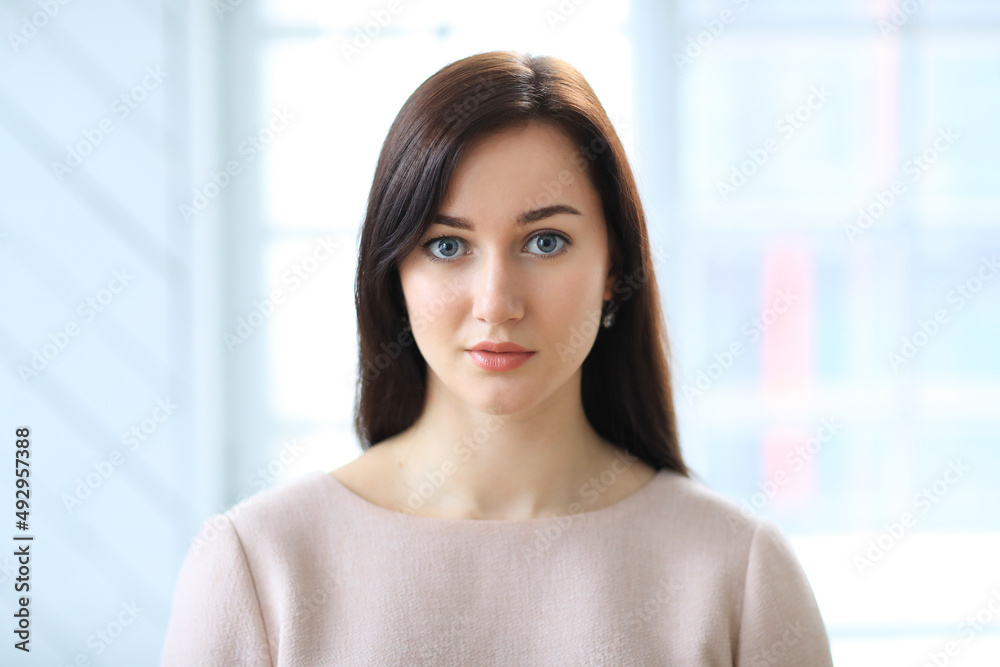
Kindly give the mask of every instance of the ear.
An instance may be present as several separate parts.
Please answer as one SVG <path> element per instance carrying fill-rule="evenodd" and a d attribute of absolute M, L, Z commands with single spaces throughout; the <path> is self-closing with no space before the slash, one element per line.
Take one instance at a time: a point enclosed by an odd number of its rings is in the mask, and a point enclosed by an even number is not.
<path fill-rule="evenodd" d="M 605 301 L 613 299 L 613 288 L 618 280 L 617 271 L 613 267 L 609 272 L 606 282 L 603 299 Z"/>
<path fill-rule="evenodd" d="M 606 280 L 603 300 L 606 301 L 612 299 L 614 294 L 613 288 L 620 278 L 622 257 L 616 245 L 612 245 L 611 248 L 608 274 Z M 613 243 L 613 239 L 609 239 L 609 243 Z"/>

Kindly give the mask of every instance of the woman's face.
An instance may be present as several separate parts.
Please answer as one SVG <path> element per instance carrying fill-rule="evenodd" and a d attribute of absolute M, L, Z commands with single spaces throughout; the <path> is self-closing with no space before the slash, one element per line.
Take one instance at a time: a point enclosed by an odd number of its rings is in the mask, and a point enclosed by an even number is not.
<path fill-rule="evenodd" d="M 468 147 L 453 174 L 435 223 L 427 229 L 417 246 L 399 265 L 399 274 L 415 342 L 427 362 L 430 382 L 440 382 L 456 397 L 489 414 L 510 414 L 532 407 L 556 391 L 576 374 L 598 335 L 603 300 L 611 298 L 615 276 L 611 275 L 607 231 L 600 198 L 584 170 L 586 153 L 554 125 L 536 122 L 484 136 Z M 481 341 L 512 342 L 534 352 L 517 368 L 503 371 L 482 369 L 468 350 Z"/>

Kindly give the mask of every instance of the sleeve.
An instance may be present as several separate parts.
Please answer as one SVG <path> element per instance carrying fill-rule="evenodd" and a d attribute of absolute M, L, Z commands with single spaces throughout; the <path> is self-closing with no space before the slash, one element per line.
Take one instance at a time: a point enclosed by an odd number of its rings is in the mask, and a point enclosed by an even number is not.
<path fill-rule="evenodd" d="M 790 545 L 774 523 L 762 518 L 753 535 L 749 552 L 738 642 L 734 663 L 735 667 L 833 667 L 828 635 L 810 584 Z"/>
<path fill-rule="evenodd" d="M 161 657 L 161 667 L 224 666 L 272 667 L 266 633 L 255 585 L 241 540 L 231 520 L 224 514 L 216 514 L 205 521 L 181 566 L 173 596 L 172 609 Z"/>

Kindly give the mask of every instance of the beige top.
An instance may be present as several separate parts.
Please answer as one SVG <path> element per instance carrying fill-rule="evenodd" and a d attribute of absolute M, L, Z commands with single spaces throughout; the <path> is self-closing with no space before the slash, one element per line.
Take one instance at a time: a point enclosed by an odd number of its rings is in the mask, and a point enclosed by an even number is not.
<path fill-rule="evenodd" d="M 330 474 L 317 471 L 255 495 L 242 505 L 207 519 L 180 568 L 161 663 L 165 667 L 201 665 L 282 666 L 334 665 L 359 666 L 598 666 L 832 666 L 829 642 L 812 590 L 790 546 L 771 521 L 744 517 L 734 503 L 671 471 L 661 470 L 635 493 L 609 506 L 572 515 L 518 520 L 449 519 L 408 514 L 384 508 L 354 493 Z"/>

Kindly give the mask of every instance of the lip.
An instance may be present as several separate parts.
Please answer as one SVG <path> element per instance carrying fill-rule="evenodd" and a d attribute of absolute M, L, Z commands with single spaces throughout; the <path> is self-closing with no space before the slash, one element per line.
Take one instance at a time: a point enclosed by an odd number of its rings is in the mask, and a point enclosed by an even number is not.
<path fill-rule="evenodd" d="M 474 363 L 484 370 L 493 371 L 507 371 L 515 369 L 521 366 L 531 357 L 536 353 L 534 351 L 516 352 L 493 352 L 482 350 L 474 349 L 466 351 Z"/>
<path fill-rule="evenodd" d="M 511 342 L 496 342 L 484 340 L 467 349 L 470 351 L 484 351 L 497 353 L 522 352 L 531 352 L 531 350 Z"/>

